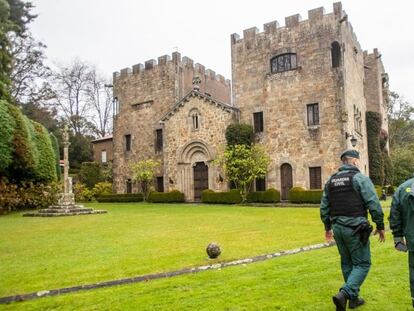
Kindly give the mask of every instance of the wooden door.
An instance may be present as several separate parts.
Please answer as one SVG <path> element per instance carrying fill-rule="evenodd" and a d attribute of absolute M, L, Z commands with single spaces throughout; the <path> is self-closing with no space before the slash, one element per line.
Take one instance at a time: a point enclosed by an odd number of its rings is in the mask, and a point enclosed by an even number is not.
<path fill-rule="evenodd" d="M 289 191 L 293 186 L 292 168 L 290 164 L 286 163 L 284 163 L 281 167 L 281 199 L 283 200 L 287 200 Z"/>
<path fill-rule="evenodd" d="M 200 201 L 201 199 L 201 195 L 203 190 L 208 189 L 208 166 L 203 162 L 197 162 L 195 166 L 193 167 L 194 177 L 194 200 L 196 201 Z"/>

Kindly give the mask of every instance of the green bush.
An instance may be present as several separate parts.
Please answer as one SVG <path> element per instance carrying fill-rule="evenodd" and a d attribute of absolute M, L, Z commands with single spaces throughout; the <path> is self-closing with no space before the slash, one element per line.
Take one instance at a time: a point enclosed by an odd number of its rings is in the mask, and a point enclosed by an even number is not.
<path fill-rule="evenodd" d="M 60 186 L 58 183 L 42 184 L 41 183 L 35 184 L 31 182 L 25 182 L 18 184 L 11 183 L 5 179 L 0 181 L 0 214 L 11 211 L 27 209 L 46 208 L 57 203 L 58 196 L 57 196 L 60 191 Z"/>
<path fill-rule="evenodd" d="M 393 195 L 395 191 L 395 187 L 391 185 L 386 188 L 386 192 L 388 196 L 392 196 Z"/>
<path fill-rule="evenodd" d="M 374 184 L 378 184 L 382 185 L 384 181 L 384 160 L 381 153 L 380 142 L 380 134 L 382 119 L 380 114 L 376 112 L 368 111 L 366 114 L 367 136 L 368 144 L 369 166 L 369 173 L 370 177 Z"/>
<path fill-rule="evenodd" d="M 7 102 L 0 100 L 0 138 L 1 136 L 0 143 L 0 175 L 5 175 L 6 170 L 11 164 L 13 160 L 13 135 L 15 126 L 15 122 L 14 118 L 10 115 Z"/>
<path fill-rule="evenodd" d="M 203 203 L 218 204 L 236 204 L 241 203 L 242 199 L 240 192 L 238 189 L 233 189 L 227 192 L 214 192 L 213 190 L 207 189 L 202 192 L 202 197 L 201 199 Z"/>
<path fill-rule="evenodd" d="M 37 149 L 39 153 L 38 163 L 37 164 L 35 174 L 35 180 L 42 182 L 49 182 L 57 180 L 56 167 L 56 157 L 49 134 L 44 126 L 34 121 L 31 121 L 34 127 L 35 131 L 35 140 Z"/>
<path fill-rule="evenodd" d="M 81 168 L 79 173 L 79 177 L 80 181 L 86 185 L 89 189 L 92 189 L 97 183 L 102 182 L 104 181 L 104 177 L 102 175 L 101 167 L 100 163 L 96 162 L 84 162 L 81 164 Z"/>
<path fill-rule="evenodd" d="M 118 194 L 102 195 L 95 198 L 99 202 L 105 203 L 110 202 L 139 202 L 143 201 L 143 194 L 141 193 L 132 193 L 128 194 Z"/>
<path fill-rule="evenodd" d="M 252 203 L 257 203 L 255 202 L 262 203 L 275 203 L 280 201 L 280 193 L 277 189 L 270 188 L 269 190 L 263 191 L 250 192 L 247 196 L 247 202 Z"/>
<path fill-rule="evenodd" d="M 108 182 L 102 182 L 95 184 L 95 185 L 92 190 L 94 197 L 96 197 L 104 195 L 112 194 L 112 184 Z"/>
<path fill-rule="evenodd" d="M 94 195 L 93 191 L 88 188 L 85 184 L 81 183 L 76 183 L 73 187 L 73 192 L 75 196 L 75 201 L 78 202 L 89 202 L 93 200 L 94 199 Z"/>
<path fill-rule="evenodd" d="M 40 157 L 38 149 L 36 145 L 36 135 L 34 127 L 28 118 L 23 115 L 18 107 L 10 105 L 8 105 L 10 115 L 14 118 L 15 124 L 13 139 L 13 161 L 9 167 L 8 172 L 10 179 L 16 182 L 19 182 L 23 180 L 36 180 L 37 171 Z"/>
<path fill-rule="evenodd" d="M 288 198 L 291 203 L 312 203 L 317 204 L 321 202 L 323 191 L 322 189 L 317 189 L 305 190 L 304 188 L 300 187 L 293 187 L 289 192 Z"/>
<path fill-rule="evenodd" d="M 250 146 L 252 144 L 254 135 L 253 128 L 251 125 L 247 124 L 232 124 L 227 127 L 225 135 L 227 143 L 228 146 L 237 145 L 246 145 Z"/>
<path fill-rule="evenodd" d="M 175 203 L 184 202 L 184 194 L 177 190 L 174 190 L 170 192 L 156 192 L 154 191 L 149 194 L 148 198 L 148 202 L 157 203 Z"/>
<path fill-rule="evenodd" d="M 61 173 L 60 160 L 59 145 L 58 141 L 56 137 L 53 133 L 51 133 L 49 134 L 53 150 L 55 155 L 56 171 L 57 180 L 61 180 Z"/>

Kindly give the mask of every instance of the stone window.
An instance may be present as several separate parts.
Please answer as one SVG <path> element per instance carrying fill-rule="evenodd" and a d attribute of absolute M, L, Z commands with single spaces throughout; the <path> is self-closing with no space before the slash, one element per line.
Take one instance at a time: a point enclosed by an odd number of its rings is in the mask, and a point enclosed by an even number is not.
<path fill-rule="evenodd" d="M 157 129 L 155 134 L 156 134 L 155 151 L 156 152 L 162 152 L 163 148 L 163 130 L 161 129 Z"/>
<path fill-rule="evenodd" d="M 271 73 L 278 73 L 286 71 L 293 70 L 297 68 L 297 55 L 294 53 L 288 53 L 284 54 L 278 55 L 271 59 Z"/>
<path fill-rule="evenodd" d="M 254 132 L 257 133 L 263 132 L 264 128 L 263 123 L 263 112 L 256 112 L 254 113 L 253 114 L 254 128 Z"/>
<path fill-rule="evenodd" d="M 192 130 L 199 130 L 200 126 L 200 114 L 198 110 L 196 109 L 192 109 L 189 114 L 191 125 Z"/>
<path fill-rule="evenodd" d="M 362 131 L 362 113 L 354 104 L 354 129 L 359 133 L 363 132 Z"/>
<path fill-rule="evenodd" d="M 158 176 L 160 177 L 156 177 L 157 191 L 160 192 L 164 192 L 164 180 L 163 176 Z"/>
<path fill-rule="evenodd" d="M 101 161 L 102 163 L 106 163 L 107 161 L 107 152 L 106 150 L 102 150 L 101 153 Z"/>
<path fill-rule="evenodd" d="M 333 41 L 331 45 L 331 53 L 332 63 L 332 67 L 335 68 L 339 67 L 341 62 L 341 49 L 340 45 L 337 41 Z"/>
<path fill-rule="evenodd" d="M 125 151 L 131 151 L 131 136 L 132 135 L 128 134 L 124 136 L 125 138 Z"/>
<path fill-rule="evenodd" d="M 132 181 L 131 179 L 127 179 L 126 184 L 126 193 L 132 193 Z"/>
<path fill-rule="evenodd" d="M 119 102 L 117 97 L 114 97 L 113 100 L 113 115 L 116 116 L 119 114 Z"/>
<path fill-rule="evenodd" d="M 319 104 L 317 103 L 313 103 L 315 104 L 308 104 L 307 107 L 307 118 L 308 126 L 312 126 L 319 125 Z"/>
<path fill-rule="evenodd" d="M 265 178 L 257 178 L 255 181 L 255 187 L 256 191 L 265 191 L 266 189 L 266 187 Z"/>
<path fill-rule="evenodd" d="M 310 189 L 322 189 L 321 174 L 321 167 L 311 167 L 309 168 L 310 184 Z"/>

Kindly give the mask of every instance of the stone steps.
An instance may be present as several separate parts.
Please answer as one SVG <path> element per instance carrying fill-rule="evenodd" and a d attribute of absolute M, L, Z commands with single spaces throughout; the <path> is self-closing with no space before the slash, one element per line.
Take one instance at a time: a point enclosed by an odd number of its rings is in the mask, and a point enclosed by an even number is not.
<path fill-rule="evenodd" d="M 64 206 L 52 206 L 46 209 L 42 209 L 36 212 L 23 213 L 23 216 L 28 217 L 48 217 L 69 216 L 81 215 L 98 214 L 108 213 L 106 210 L 95 210 L 91 208 L 86 208 L 80 205 L 66 205 Z"/>

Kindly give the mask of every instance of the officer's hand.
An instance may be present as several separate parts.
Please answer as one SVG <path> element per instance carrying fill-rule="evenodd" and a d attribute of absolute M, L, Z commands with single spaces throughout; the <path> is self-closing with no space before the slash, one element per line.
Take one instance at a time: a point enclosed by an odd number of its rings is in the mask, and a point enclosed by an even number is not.
<path fill-rule="evenodd" d="M 380 234 L 379 235 L 379 241 L 381 242 L 385 242 L 385 230 L 380 230 L 376 229 L 374 233 L 374 235 Z"/>
<path fill-rule="evenodd" d="M 401 241 L 400 241 L 396 243 L 395 244 L 395 249 L 398 251 L 402 252 L 406 252 L 408 251 L 407 247 L 405 243 Z"/>
<path fill-rule="evenodd" d="M 328 230 L 330 231 L 326 231 L 325 234 L 325 238 L 327 242 L 331 242 L 333 238 L 333 234 L 332 230 Z"/>

